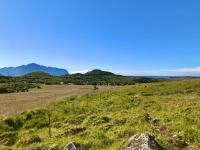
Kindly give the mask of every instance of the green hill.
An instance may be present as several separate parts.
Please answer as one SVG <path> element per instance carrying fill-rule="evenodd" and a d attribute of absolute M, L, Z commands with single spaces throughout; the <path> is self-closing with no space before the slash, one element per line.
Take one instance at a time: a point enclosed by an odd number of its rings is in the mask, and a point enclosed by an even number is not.
<path fill-rule="evenodd" d="M 0 121 L 0 149 L 11 148 L 15 150 L 22 149 L 47 149 L 53 146 L 62 149 L 68 143 L 72 141 L 76 142 L 80 147 L 81 150 L 123 150 L 125 142 L 127 141 L 129 137 L 137 133 L 142 133 L 144 132 L 154 136 L 157 141 L 162 147 L 164 149 L 170 150 L 175 149 L 181 149 L 196 150 L 200 149 L 200 118 L 200 102 L 199 98 L 200 84 L 200 79 L 179 79 L 168 82 L 164 82 L 118 87 L 111 87 L 106 90 L 98 90 L 88 95 L 68 98 L 62 102 L 56 104 L 52 104 L 47 107 L 25 112 L 20 115 L 6 118 Z M 51 139 L 49 136 L 49 129 L 48 116 L 50 116 L 51 124 Z"/>
<path fill-rule="evenodd" d="M 52 76 L 47 73 L 43 72 L 31 72 L 33 73 L 29 73 L 25 75 L 24 76 L 24 77 L 29 78 L 41 78 L 48 77 Z"/>
<path fill-rule="evenodd" d="M 138 77 L 132 77 L 117 75 L 113 73 L 105 71 L 98 70 L 94 70 L 83 74 L 74 74 L 63 76 L 52 76 L 46 73 L 42 72 L 35 72 L 29 73 L 25 75 L 17 77 L 10 77 L 0 76 L 0 83 L 1 85 L 3 82 L 4 86 L 3 87 L 0 85 L 2 88 L 1 93 L 5 93 L 5 91 L 14 92 L 23 91 L 27 91 L 32 88 L 37 87 L 39 87 L 39 84 L 45 84 L 52 85 L 65 84 L 86 85 L 133 85 L 136 83 L 146 83 L 157 82 L 161 80 L 155 79 L 146 78 Z"/>
<path fill-rule="evenodd" d="M 33 83 L 48 84 L 60 84 L 58 83 L 60 82 L 55 80 L 60 77 L 55 76 L 55 77 L 48 74 L 49 73 L 41 72 L 31 72 L 33 73 L 29 73 L 25 75 L 18 78 L 18 80 L 22 80 L 29 83 Z"/>
<path fill-rule="evenodd" d="M 99 70 L 93 70 L 84 74 L 74 74 L 66 76 L 66 80 L 65 82 L 69 83 L 80 84 L 84 85 L 85 84 L 90 84 L 106 85 L 110 84 L 111 85 L 132 85 L 136 83 L 144 83 L 155 82 L 159 81 L 158 79 L 154 79 L 139 77 L 133 77 L 118 75 L 115 74 L 110 72 Z"/>
<path fill-rule="evenodd" d="M 65 84 L 69 84 L 69 83 L 81 85 L 89 84 L 90 85 L 96 84 L 101 85 L 109 85 L 107 84 L 116 85 L 132 85 L 136 83 L 144 83 L 155 82 L 159 81 L 158 79 L 154 79 L 138 77 L 133 77 L 117 75 L 113 73 L 105 71 L 98 70 L 94 70 L 83 74 L 79 74 L 81 73 L 68 75 L 62 76 L 52 76 L 46 73 L 42 72 L 35 72 L 29 73 L 23 76 L 15 77 L 6 77 L 0 76 L 0 83 L 4 82 L 8 83 L 17 82 L 36 83 L 45 84 L 60 84 L 61 82 Z"/>
<path fill-rule="evenodd" d="M 115 74 L 107 71 L 104 71 L 97 69 L 90 71 L 85 74 L 85 75 L 90 76 L 96 76 L 94 75 L 101 76 L 102 75 L 103 76 L 107 75 L 116 76 Z"/>

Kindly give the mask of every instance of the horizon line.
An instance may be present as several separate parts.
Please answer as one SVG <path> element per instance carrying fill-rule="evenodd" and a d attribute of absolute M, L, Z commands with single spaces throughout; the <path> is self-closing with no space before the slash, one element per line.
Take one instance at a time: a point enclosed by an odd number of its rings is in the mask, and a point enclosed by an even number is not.
<path fill-rule="evenodd" d="M 68 71 L 70 75 L 71 74 L 80 73 L 84 73 L 88 72 L 92 70 L 98 69 L 100 70 L 112 72 L 116 74 L 130 76 L 155 76 L 172 77 L 179 77 L 177 76 L 184 77 L 188 76 L 191 77 L 199 77 L 200 75 L 200 66 L 187 68 L 168 69 L 158 70 L 123 70 L 116 70 L 105 68 L 97 67 L 95 68 L 93 67 L 81 70 L 77 70 L 71 71 L 66 68 L 51 66 L 53 65 L 41 65 L 38 63 L 26 63 L 28 64 L 23 64 L 18 66 L 0 67 L 0 69 L 4 68 L 17 67 L 25 65 L 25 66 L 31 64 L 36 64 L 41 66 L 52 67 L 58 68 L 60 69 L 64 69 Z"/>

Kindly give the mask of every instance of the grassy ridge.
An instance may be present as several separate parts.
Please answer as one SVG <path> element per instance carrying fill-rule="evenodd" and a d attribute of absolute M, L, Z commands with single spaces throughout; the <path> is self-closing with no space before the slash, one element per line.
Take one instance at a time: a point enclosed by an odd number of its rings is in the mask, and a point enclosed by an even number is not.
<path fill-rule="evenodd" d="M 132 134 L 146 132 L 155 136 L 159 144 L 165 149 L 181 149 L 185 146 L 183 140 L 188 143 L 187 149 L 200 149 L 200 143 L 200 79 L 182 79 L 176 81 L 144 84 L 140 84 L 132 86 L 116 87 L 112 87 L 108 90 L 98 90 L 88 95 L 68 98 L 64 101 L 56 104 L 52 104 L 47 107 L 31 111 L 25 112 L 20 115 L 6 118 L 0 121 L 0 149 L 6 148 L 21 149 L 47 149 L 52 146 L 63 148 L 65 144 L 71 141 L 74 141 L 80 145 L 80 149 L 87 150 L 87 149 L 94 150 L 116 150 L 124 149 L 123 145 Z M 48 113 L 51 116 L 52 138 L 49 138 L 48 131 Z"/>

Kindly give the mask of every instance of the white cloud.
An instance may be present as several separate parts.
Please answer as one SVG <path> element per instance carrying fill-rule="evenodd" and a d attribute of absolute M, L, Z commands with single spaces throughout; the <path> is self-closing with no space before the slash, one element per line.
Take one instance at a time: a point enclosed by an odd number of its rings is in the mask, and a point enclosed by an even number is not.
<path fill-rule="evenodd" d="M 197 67 L 193 68 L 184 68 L 172 70 L 169 70 L 173 72 L 178 72 L 191 73 L 200 73 L 200 67 Z"/>
<path fill-rule="evenodd" d="M 81 73 L 85 73 L 91 70 L 87 69 L 84 69 L 86 70 L 73 71 L 70 71 L 70 74 Z"/>
<path fill-rule="evenodd" d="M 200 76 L 200 67 L 195 67 L 193 68 L 182 68 L 167 70 L 168 69 L 164 70 L 160 70 L 146 71 L 137 71 L 139 70 L 134 71 L 130 71 L 122 73 L 123 74 L 131 75 L 142 76 Z"/>

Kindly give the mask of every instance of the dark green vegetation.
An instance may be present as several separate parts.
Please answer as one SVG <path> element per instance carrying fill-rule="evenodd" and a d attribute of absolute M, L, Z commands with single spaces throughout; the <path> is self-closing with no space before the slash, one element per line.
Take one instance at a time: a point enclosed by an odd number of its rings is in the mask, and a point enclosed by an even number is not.
<path fill-rule="evenodd" d="M 132 85 L 136 83 L 146 83 L 159 81 L 157 79 L 143 78 L 136 78 L 118 75 L 116 75 L 112 73 L 99 70 L 94 70 L 85 74 L 75 74 L 63 76 L 52 76 L 46 73 L 40 72 L 36 72 L 30 73 L 26 75 L 18 77 L 8 77 L 0 76 L 0 93 L 21 92 L 27 91 L 32 88 L 39 87 L 39 84 L 46 84 L 50 85 L 61 84 L 66 84 L 87 85 Z"/>
<path fill-rule="evenodd" d="M 40 86 L 35 84 L 27 83 L 13 83 L 11 84 L 2 84 L 0 87 L 0 94 L 3 93 L 7 93 L 22 92 L 28 92 L 29 90 L 30 89 L 35 88 L 37 88 L 35 87 L 40 88 Z"/>
<path fill-rule="evenodd" d="M 170 82 L 162 82 L 143 84 L 139 84 L 128 86 L 115 87 L 111 86 L 109 90 L 107 89 L 97 90 L 90 94 L 84 96 L 72 97 L 68 98 L 61 102 L 47 106 L 47 107 L 25 112 L 17 116 L 8 117 L 0 121 L 0 149 L 11 148 L 15 150 L 22 149 L 33 150 L 47 149 L 53 146 L 62 149 L 69 141 L 74 141 L 80 145 L 80 150 L 123 150 L 123 147 L 128 138 L 134 134 L 146 132 L 154 136 L 163 149 L 171 150 L 176 149 L 183 149 L 196 150 L 200 149 L 200 79 L 177 79 Z M 49 136 L 49 123 L 48 116 L 50 116 L 51 128 L 51 139 Z"/>
<path fill-rule="evenodd" d="M 113 73 L 99 70 L 94 70 L 89 72 L 88 72 L 85 74 L 75 74 L 67 76 L 65 76 L 65 78 L 64 82 L 66 83 L 70 83 L 84 85 L 96 85 L 94 84 L 101 85 L 132 85 L 136 83 L 146 83 L 159 81 L 156 79 L 145 78 L 139 77 L 139 78 L 123 76 L 114 74 Z"/>
<path fill-rule="evenodd" d="M 36 88 L 40 88 L 40 86 L 37 82 L 33 83 L 35 82 L 29 82 L 24 78 L 26 77 L 10 77 L 0 76 L 0 94 L 3 93 L 7 93 L 22 92 L 26 92 L 30 90 L 28 89 Z"/>
<path fill-rule="evenodd" d="M 22 92 L 27 92 L 30 90 L 28 89 L 36 88 L 40 88 L 40 85 L 31 83 L 15 82 L 13 83 L 8 83 L 0 84 L 0 94 L 3 93 L 7 93 Z"/>

